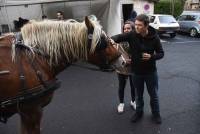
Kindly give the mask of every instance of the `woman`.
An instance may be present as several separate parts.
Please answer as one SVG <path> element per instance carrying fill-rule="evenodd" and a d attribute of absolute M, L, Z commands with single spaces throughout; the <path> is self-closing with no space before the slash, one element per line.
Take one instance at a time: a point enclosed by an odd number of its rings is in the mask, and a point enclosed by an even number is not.
<path fill-rule="evenodd" d="M 124 111 L 124 91 L 126 84 L 127 79 L 129 79 L 131 91 L 131 99 L 132 97 L 130 104 L 133 109 L 136 109 L 135 97 L 135 93 L 134 86 L 132 80 L 132 78 L 130 74 L 130 65 L 127 65 L 126 67 L 116 70 L 119 82 L 118 94 L 120 103 L 119 104 L 117 108 L 118 113 L 123 113 Z M 118 45 L 117 46 L 120 51 L 122 51 L 124 57 L 128 59 L 130 62 L 130 57 L 128 53 L 129 53 L 129 46 L 128 42 L 126 42 L 122 43 L 124 44 Z M 123 28 L 123 32 L 126 33 L 127 33 L 133 30 L 134 28 L 134 23 L 131 21 L 126 21 L 124 24 Z"/>

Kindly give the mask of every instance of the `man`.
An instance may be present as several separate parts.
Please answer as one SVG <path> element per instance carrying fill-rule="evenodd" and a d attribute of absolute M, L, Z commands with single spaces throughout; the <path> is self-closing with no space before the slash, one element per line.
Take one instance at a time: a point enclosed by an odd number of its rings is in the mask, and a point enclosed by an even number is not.
<path fill-rule="evenodd" d="M 153 120 L 156 124 L 161 124 L 162 120 L 161 119 L 159 106 L 158 91 L 158 79 L 156 65 L 156 60 L 163 58 L 164 54 L 164 52 L 159 38 L 157 34 L 156 33 L 155 29 L 149 26 L 149 19 L 147 15 L 141 14 L 136 17 L 135 22 L 135 31 L 114 36 L 111 38 L 117 43 L 126 41 L 129 42 L 131 51 L 131 62 L 133 77 L 133 82 L 135 86 L 136 90 L 136 113 L 132 116 L 131 120 L 132 122 L 136 122 L 142 118 L 143 114 L 144 100 L 143 102 L 144 83 L 145 83 L 150 97 L 150 101 Z"/>
<path fill-rule="evenodd" d="M 137 15 L 137 12 L 134 10 L 132 10 L 130 15 L 128 19 L 130 21 L 136 22 L 135 21 L 135 19 Z"/>
<path fill-rule="evenodd" d="M 60 20 L 64 20 L 64 16 L 62 11 L 59 11 L 55 14 L 57 15 L 57 19 Z"/>

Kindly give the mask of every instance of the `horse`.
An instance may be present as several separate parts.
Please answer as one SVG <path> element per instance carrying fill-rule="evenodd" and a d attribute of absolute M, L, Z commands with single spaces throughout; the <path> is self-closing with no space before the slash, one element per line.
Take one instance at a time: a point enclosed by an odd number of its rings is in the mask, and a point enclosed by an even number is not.
<path fill-rule="evenodd" d="M 73 63 L 79 60 L 83 60 L 100 67 L 103 64 L 108 64 L 117 67 L 124 66 L 125 60 L 111 43 L 108 36 L 106 35 L 98 21 L 93 21 L 87 18 L 86 16 L 83 22 L 56 21 L 50 20 L 38 21 L 31 21 L 22 27 L 20 37 L 13 33 L 0 37 L 0 121 L 6 123 L 8 118 L 15 114 L 19 114 L 21 127 L 20 132 L 22 134 L 39 134 L 41 133 L 40 129 L 41 121 L 43 114 L 43 108 L 48 105 L 51 101 L 55 90 L 60 87 L 60 83 L 56 78 L 56 76 Z"/>

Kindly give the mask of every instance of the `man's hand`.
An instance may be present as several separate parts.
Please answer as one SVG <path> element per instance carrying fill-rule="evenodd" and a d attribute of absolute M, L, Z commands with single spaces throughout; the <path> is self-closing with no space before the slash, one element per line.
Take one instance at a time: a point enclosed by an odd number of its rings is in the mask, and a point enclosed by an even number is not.
<path fill-rule="evenodd" d="M 130 65 L 132 61 L 130 60 L 132 59 L 126 59 L 126 65 Z"/>
<path fill-rule="evenodd" d="M 112 45 L 115 45 L 116 44 L 114 40 L 110 38 L 109 41 Z"/>
<path fill-rule="evenodd" d="M 147 61 L 151 58 L 151 55 L 147 53 L 143 53 L 142 56 L 142 60 Z"/>

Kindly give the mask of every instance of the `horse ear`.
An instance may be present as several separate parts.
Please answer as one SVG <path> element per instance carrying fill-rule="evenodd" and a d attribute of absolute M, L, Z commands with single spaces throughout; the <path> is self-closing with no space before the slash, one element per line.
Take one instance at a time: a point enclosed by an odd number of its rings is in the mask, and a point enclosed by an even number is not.
<path fill-rule="evenodd" d="M 85 23 L 88 29 L 93 29 L 93 26 L 91 22 L 88 17 L 87 15 L 85 18 Z"/>

